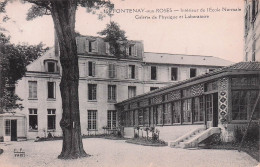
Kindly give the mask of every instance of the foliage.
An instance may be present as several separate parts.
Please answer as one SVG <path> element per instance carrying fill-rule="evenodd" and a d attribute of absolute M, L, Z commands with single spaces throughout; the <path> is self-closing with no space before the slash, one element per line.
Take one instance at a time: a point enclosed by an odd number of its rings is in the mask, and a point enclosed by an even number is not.
<path fill-rule="evenodd" d="M 100 34 L 98 35 L 105 36 L 104 38 L 105 42 L 108 42 L 110 46 L 110 53 L 118 58 L 120 58 L 126 55 L 126 52 L 127 38 L 125 35 L 125 31 L 120 29 L 120 25 L 115 22 L 112 21 L 108 24 L 107 24 L 105 29 L 97 33 Z"/>
<path fill-rule="evenodd" d="M 59 45 L 60 60 L 62 68 L 62 75 L 60 85 L 63 112 L 61 122 L 60 120 L 60 125 L 62 129 L 64 138 L 63 137 L 63 142 L 62 151 L 58 158 L 63 159 L 73 159 L 88 156 L 84 150 L 81 135 L 80 120 L 79 113 L 79 109 L 78 88 L 79 78 L 78 59 L 75 35 L 76 35 L 75 31 L 76 11 L 79 6 L 84 7 L 90 9 L 89 12 L 94 11 L 103 7 L 111 9 L 115 6 L 108 0 L 22 0 L 20 1 L 32 3 L 32 5 L 27 14 L 27 20 L 31 20 L 44 15 L 51 15 L 52 17 Z M 5 3 L 0 3 L 0 13 L 5 13 Z M 4 0 L 4 2 L 9 2 L 13 0 Z M 71 128 L 75 126 L 75 128 Z"/>
<path fill-rule="evenodd" d="M 0 60 L 1 84 L 1 88 L 0 93 L 1 91 L 0 101 L 2 109 L 9 111 L 13 109 L 19 108 L 19 109 L 23 108 L 21 104 L 16 104 L 16 101 L 19 101 L 23 99 L 21 99 L 15 94 L 14 85 L 25 73 L 26 71 L 26 66 L 43 54 L 48 48 L 45 48 L 43 44 L 41 43 L 37 45 L 18 44 L 18 45 L 11 44 L 9 41 L 10 38 L 5 36 L 3 33 L 0 33 L 0 40 L 1 48 L 0 53 L 1 55 Z"/>
<path fill-rule="evenodd" d="M 134 138 L 139 138 L 139 135 L 136 133 L 134 133 Z"/>

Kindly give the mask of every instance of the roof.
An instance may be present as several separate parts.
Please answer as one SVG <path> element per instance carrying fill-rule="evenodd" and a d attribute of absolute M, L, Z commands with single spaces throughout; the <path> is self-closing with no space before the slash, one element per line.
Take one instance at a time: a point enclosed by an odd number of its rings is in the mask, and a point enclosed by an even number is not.
<path fill-rule="evenodd" d="M 215 66 L 227 66 L 233 64 L 233 62 L 216 57 L 210 56 L 192 55 L 175 54 L 163 53 L 144 52 L 144 56 L 143 61 L 149 63 L 157 63 L 174 64 L 193 65 Z"/>
<path fill-rule="evenodd" d="M 200 79 L 205 78 L 222 73 L 226 72 L 239 71 L 254 71 L 259 72 L 259 76 L 260 74 L 260 62 L 240 62 L 238 63 L 217 69 L 208 73 L 197 76 L 192 78 L 168 85 L 164 87 L 148 92 L 134 97 L 123 101 L 116 104 L 118 104 L 123 103 L 131 100 L 134 99 L 149 95 L 156 93 L 157 93 L 164 90 L 186 84 Z"/>

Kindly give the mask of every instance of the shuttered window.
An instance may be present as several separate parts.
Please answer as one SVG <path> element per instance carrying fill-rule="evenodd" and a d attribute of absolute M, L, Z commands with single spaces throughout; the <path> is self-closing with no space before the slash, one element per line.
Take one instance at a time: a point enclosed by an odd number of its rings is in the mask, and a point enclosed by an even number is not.
<path fill-rule="evenodd" d="M 93 76 L 94 78 L 95 74 L 95 65 L 96 67 L 95 62 L 93 62 L 89 61 L 88 64 L 88 76 Z"/>
<path fill-rule="evenodd" d="M 115 78 L 116 76 L 116 65 L 114 64 L 109 64 L 108 72 L 109 74 L 109 78 Z"/>
<path fill-rule="evenodd" d="M 108 85 L 108 101 L 116 101 L 116 85 Z"/>
<path fill-rule="evenodd" d="M 29 83 L 29 98 L 36 99 L 37 97 L 37 81 L 31 81 L 27 82 Z"/>
<path fill-rule="evenodd" d="M 88 100 L 97 100 L 97 95 L 96 97 L 97 89 L 97 85 L 95 84 L 88 84 Z"/>

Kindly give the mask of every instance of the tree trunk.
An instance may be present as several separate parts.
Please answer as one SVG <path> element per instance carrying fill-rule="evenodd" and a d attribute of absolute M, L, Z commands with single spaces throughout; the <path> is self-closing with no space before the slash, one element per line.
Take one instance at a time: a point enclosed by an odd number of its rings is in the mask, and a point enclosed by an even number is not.
<path fill-rule="evenodd" d="M 88 156 L 84 150 L 82 141 L 80 121 L 79 104 L 78 92 L 79 78 L 78 60 L 77 53 L 77 49 L 75 37 L 75 15 L 77 6 L 76 5 L 76 1 L 72 0 L 67 0 L 65 1 L 51 1 L 51 11 L 58 40 L 60 49 L 60 58 L 62 69 L 62 74 L 60 86 L 60 90 L 62 99 L 62 107 L 63 111 L 62 116 L 60 123 L 63 133 L 63 144 L 62 151 L 58 158 L 63 159 L 73 159 Z"/>

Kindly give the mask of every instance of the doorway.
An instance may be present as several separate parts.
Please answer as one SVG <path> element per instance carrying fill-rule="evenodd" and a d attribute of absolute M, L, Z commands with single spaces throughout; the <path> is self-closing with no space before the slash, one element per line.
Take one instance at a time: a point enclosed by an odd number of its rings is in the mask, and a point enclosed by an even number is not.
<path fill-rule="evenodd" d="M 215 127 L 219 126 L 218 125 L 218 93 L 212 93 L 214 94 L 210 94 L 206 95 L 206 128 Z"/>
<path fill-rule="evenodd" d="M 218 93 L 214 93 L 213 96 L 213 127 L 218 127 Z"/>
<path fill-rule="evenodd" d="M 17 120 L 7 119 L 5 121 L 5 132 L 4 141 L 17 141 Z"/>
<path fill-rule="evenodd" d="M 17 120 L 11 120 L 11 141 L 17 141 Z"/>

